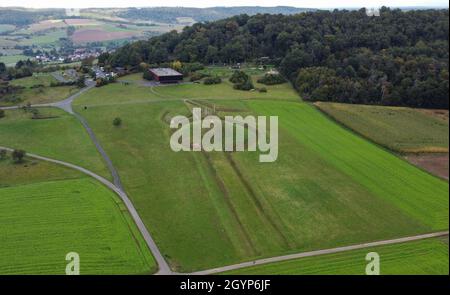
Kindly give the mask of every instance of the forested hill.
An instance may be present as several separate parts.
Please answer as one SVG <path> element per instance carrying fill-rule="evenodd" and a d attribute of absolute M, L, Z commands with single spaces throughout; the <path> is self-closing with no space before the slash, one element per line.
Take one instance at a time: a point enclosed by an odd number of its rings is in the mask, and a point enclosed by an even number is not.
<path fill-rule="evenodd" d="M 222 7 L 200 8 L 178 7 L 159 7 L 137 8 L 130 8 L 119 12 L 118 16 L 128 19 L 139 20 L 150 20 L 165 23 L 177 23 L 179 17 L 186 17 L 191 18 L 198 22 L 213 21 L 230 17 L 235 15 L 244 14 L 250 15 L 261 14 L 294 14 L 307 11 L 314 11 L 315 9 L 290 7 L 286 6 L 268 7 L 247 6 L 240 6 L 236 7 Z"/>
<path fill-rule="evenodd" d="M 28 25 L 35 22 L 51 18 L 63 18 L 65 15 L 65 9 L 36 9 L 14 8 L 0 8 L 0 24 L 8 24 L 21 26 L 22 25 Z"/>
<path fill-rule="evenodd" d="M 326 11 L 310 12 L 294 15 L 256 15 L 251 17 L 242 15 L 210 23 L 193 25 L 184 29 L 181 33 L 171 32 L 149 40 L 127 45 L 110 56 L 102 56 L 101 60 L 116 66 L 135 66 L 142 62 L 153 63 L 161 63 L 170 60 L 180 60 L 184 62 L 221 63 L 253 61 L 261 57 L 269 57 L 294 84 L 304 99 L 387 105 L 401 105 L 432 108 L 448 108 L 449 78 L 448 72 L 449 58 L 449 9 L 441 10 L 402 11 L 382 8 L 380 17 L 368 17 L 364 9 L 357 11 Z"/>

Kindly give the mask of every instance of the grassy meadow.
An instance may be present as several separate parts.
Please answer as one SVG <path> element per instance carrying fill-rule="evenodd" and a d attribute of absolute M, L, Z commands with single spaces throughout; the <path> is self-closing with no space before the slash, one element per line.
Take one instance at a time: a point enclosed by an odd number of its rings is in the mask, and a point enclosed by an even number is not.
<path fill-rule="evenodd" d="M 192 271 L 265 257 L 424 233 L 448 228 L 448 183 L 429 175 L 382 149 L 336 124 L 309 104 L 300 102 L 288 84 L 270 87 L 267 94 L 274 93 L 273 99 L 261 99 L 264 93 L 236 91 L 224 83 L 213 87 L 197 84 L 174 85 L 154 88 L 159 98 L 146 87 L 115 84 L 89 91 L 77 103 L 77 111 L 87 119 L 118 169 L 125 188 L 170 264 L 176 271 Z M 258 163 L 258 153 L 173 153 L 169 146 L 170 129 L 167 124 L 171 117 L 181 114 L 188 115 L 190 109 L 184 102 L 185 97 L 222 106 L 224 110 L 240 109 L 246 114 L 278 115 L 280 124 L 279 158 L 275 163 Z M 111 122 L 117 116 L 123 120 L 122 126 L 116 128 Z M 116 95 L 115 89 L 129 89 L 123 97 Z"/>
<path fill-rule="evenodd" d="M 380 275 L 415 275 L 419 274 L 428 275 L 448 275 L 449 271 L 449 260 L 448 243 L 439 238 L 424 240 L 392 245 L 382 246 L 352 251 L 286 261 L 251 267 L 227 272 L 222 274 L 233 275 L 334 275 L 364 275 L 367 262 L 365 258 L 368 252 L 377 252 L 380 256 Z"/>
<path fill-rule="evenodd" d="M 0 274 L 64 274 L 67 263 L 65 259 L 67 252 L 77 252 L 80 256 L 80 274 L 140 274 L 156 272 L 156 265 L 144 241 L 124 206 L 115 194 L 94 180 L 81 175 L 77 172 L 63 167 L 27 158 L 22 164 L 13 164 L 10 159 L 0 161 L 0 236 Z"/>
<path fill-rule="evenodd" d="M 46 73 L 44 74 L 34 74 L 33 76 L 12 80 L 10 85 L 25 87 L 14 94 L 6 96 L 5 98 L 0 99 L 0 106 L 21 105 L 50 103 L 63 100 L 73 94 L 80 90 L 75 86 L 66 86 L 50 87 L 49 85 L 53 82 L 57 82 L 52 75 Z M 35 87 L 38 85 L 43 85 L 40 87 Z"/>
<path fill-rule="evenodd" d="M 388 148 L 400 152 L 448 152 L 449 140 L 449 129 L 448 112 L 439 115 L 439 111 L 429 111 L 418 109 L 399 107 L 373 106 L 332 103 L 319 102 L 315 104 L 318 108 L 326 113 L 339 122 L 367 138 Z"/>
<path fill-rule="evenodd" d="M 72 163 L 83 167 L 103 176 L 104 177 L 110 179 L 111 177 L 103 161 L 89 137 L 87 133 L 77 119 L 61 110 L 54 108 L 39 108 L 38 110 L 43 118 L 39 119 L 32 119 L 32 114 L 19 110 L 9 110 L 5 111 L 5 117 L 0 119 L 0 146 L 4 146 L 19 149 L 23 149 L 28 152 Z"/>

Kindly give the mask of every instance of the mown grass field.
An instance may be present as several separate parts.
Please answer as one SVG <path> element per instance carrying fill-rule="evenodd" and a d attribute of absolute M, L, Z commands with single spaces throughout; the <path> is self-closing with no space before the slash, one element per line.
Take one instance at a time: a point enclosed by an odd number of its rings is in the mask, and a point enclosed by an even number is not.
<path fill-rule="evenodd" d="M 110 85 L 88 92 L 78 102 L 77 110 L 87 119 L 118 169 L 126 189 L 160 248 L 176 271 L 190 271 L 225 265 L 247 260 L 290 253 L 411 235 L 448 228 L 448 183 L 429 175 L 336 124 L 313 107 L 287 94 L 294 91 L 285 83 L 271 101 L 251 96 L 264 94 L 236 91 L 224 84 L 216 86 L 194 85 L 179 85 L 154 88 L 161 98 L 152 101 L 153 97 L 142 100 L 141 95 L 118 97 L 113 94 L 114 87 L 127 87 L 129 94 L 143 89 L 135 86 Z M 189 108 L 183 103 L 183 98 L 200 99 L 230 107 L 236 106 L 245 110 L 245 114 L 278 115 L 280 123 L 280 151 L 276 163 L 258 163 L 258 153 L 173 153 L 169 146 L 170 130 L 167 123 L 173 115 L 188 114 Z M 115 128 L 111 122 L 116 116 L 123 119 L 123 125 Z M 106 95 L 109 90 L 113 99 Z"/>
<path fill-rule="evenodd" d="M 139 85 L 140 81 L 140 73 L 135 75 L 125 76 L 120 79 L 126 81 L 136 82 L 137 84 L 126 85 L 121 83 L 115 83 L 102 87 L 93 89 L 88 92 L 81 95 L 74 103 L 75 105 L 90 106 L 100 105 L 145 103 L 151 101 L 159 101 L 193 99 L 232 99 L 239 100 L 248 99 L 279 100 L 298 101 L 300 96 L 287 84 L 267 86 L 255 84 L 255 88 L 264 86 L 268 89 L 268 93 L 261 93 L 257 91 L 242 91 L 233 89 L 232 84 L 226 80 L 217 85 L 189 84 L 185 84 L 156 87 L 151 87 Z"/>
<path fill-rule="evenodd" d="M 334 274 L 347 275 L 364 275 L 367 262 L 365 258 L 368 252 L 377 252 L 380 256 L 380 274 L 385 275 L 415 275 L 419 274 L 428 275 L 449 275 L 449 262 L 448 241 L 446 242 L 441 239 L 437 238 L 399 244 L 376 247 L 346 252 L 299 259 L 246 268 L 227 272 L 222 274 L 233 275 L 328 275 Z"/>
<path fill-rule="evenodd" d="M 104 177 L 110 179 L 111 177 L 101 158 L 90 139 L 88 135 L 76 118 L 56 108 L 39 108 L 39 113 L 47 119 L 33 119 L 31 114 L 22 110 L 9 110 L 5 111 L 5 117 L 0 119 L 0 146 L 4 146 L 19 149 L 23 149 L 28 152 L 72 163 L 83 167 L 103 176 Z"/>
<path fill-rule="evenodd" d="M 14 164 L 9 159 L 0 161 L 0 244 L 0 274 L 65 274 L 66 263 L 66 253 L 77 252 L 80 256 L 80 274 L 141 274 L 156 272 L 156 265 L 151 254 L 124 206 L 115 194 L 94 180 L 68 169 L 39 161 L 28 159 L 22 164 Z"/>
<path fill-rule="evenodd" d="M 417 109 L 398 107 L 372 106 L 320 102 L 315 105 L 323 111 L 339 122 L 367 138 L 388 148 L 400 152 L 448 152 L 449 140 L 449 133 L 448 110 L 445 117 L 445 111 L 441 111 L 442 115 L 437 114 L 439 111 L 434 112 Z"/>

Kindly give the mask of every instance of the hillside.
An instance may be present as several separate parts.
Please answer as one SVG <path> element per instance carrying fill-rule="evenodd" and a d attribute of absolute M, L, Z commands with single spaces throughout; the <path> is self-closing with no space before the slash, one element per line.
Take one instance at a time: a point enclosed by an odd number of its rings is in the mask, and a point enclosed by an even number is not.
<path fill-rule="evenodd" d="M 319 11 L 286 16 L 278 15 L 242 15 L 210 23 L 193 25 L 185 28 L 180 34 L 174 31 L 149 40 L 127 45 L 110 56 L 103 56 L 100 61 L 116 66 L 136 66 L 143 62 L 154 64 L 175 60 L 186 62 L 200 62 L 206 64 L 252 62 L 259 61 L 261 57 L 267 57 L 270 62 L 278 66 L 284 75 L 290 79 L 304 99 L 315 101 L 332 101 L 339 102 L 407 106 L 427 108 L 448 108 L 448 31 L 449 17 L 448 10 L 401 11 L 397 9 L 381 8 L 379 17 L 369 17 L 363 9 L 356 11 Z"/>
<path fill-rule="evenodd" d="M 127 19 L 137 20 L 149 20 L 157 22 L 170 23 L 176 23 L 180 21 L 180 18 L 190 18 L 197 22 L 213 21 L 230 17 L 241 14 L 253 15 L 260 14 L 283 14 L 287 15 L 299 13 L 307 11 L 313 11 L 316 9 L 299 8 L 283 6 L 271 7 L 249 6 L 240 6 L 238 7 L 222 7 L 200 8 L 178 7 L 165 7 L 131 8 L 118 12 L 117 16 Z"/>

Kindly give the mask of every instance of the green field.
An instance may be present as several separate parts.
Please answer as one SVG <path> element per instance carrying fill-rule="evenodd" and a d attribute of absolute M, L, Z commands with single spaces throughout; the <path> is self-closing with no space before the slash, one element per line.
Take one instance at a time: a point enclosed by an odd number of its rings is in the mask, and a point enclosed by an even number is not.
<path fill-rule="evenodd" d="M 15 26 L 14 25 L 4 24 L 0 24 L 0 34 L 5 32 L 7 31 L 11 31 L 15 29 Z"/>
<path fill-rule="evenodd" d="M 320 102 L 316 104 L 320 109 L 339 122 L 367 138 L 390 149 L 400 152 L 448 152 L 449 140 L 449 132 L 448 111 L 429 111 L 417 109 L 398 107 L 372 106 Z"/>
<path fill-rule="evenodd" d="M 47 73 L 35 73 L 33 76 L 12 80 L 11 85 L 24 87 L 26 88 L 20 89 L 15 93 L 8 95 L 0 99 L 0 106 L 20 105 L 33 104 L 37 104 L 50 103 L 63 100 L 73 94 L 79 91 L 79 88 L 75 86 L 66 86 L 50 87 L 51 82 L 57 82 L 53 76 Z M 36 86 L 43 85 L 40 87 Z"/>
<path fill-rule="evenodd" d="M 80 256 L 80 274 L 140 274 L 156 272 L 156 265 L 151 254 L 124 206 L 115 194 L 95 181 L 69 169 L 34 160 L 28 159 L 22 164 L 14 164 L 8 159 L 0 161 L 0 230 L 2 234 L 0 252 L 0 274 L 65 274 L 66 263 L 65 257 L 68 252 L 77 252 Z"/>
<path fill-rule="evenodd" d="M 125 85 L 121 83 L 116 83 L 93 89 L 87 93 L 82 94 L 74 103 L 75 105 L 92 106 L 100 105 L 145 103 L 152 101 L 159 101 L 193 99 L 233 99 L 237 100 L 246 99 L 266 99 L 297 101 L 299 100 L 298 94 L 287 84 L 271 86 L 263 86 L 268 89 L 268 93 L 260 93 L 257 91 L 242 91 L 233 89 L 232 84 L 225 80 L 222 84 L 216 85 L 190 84 L 185 84 L 155 87 L 149 87 L 133 84 Z M 139 74 L 121 77 L 121 80 L 125 81 L 140 82 Z M 262 85 L 255 85 L 256 88 Z"/>
<path fill-rule="evenodd" d="M 41 115 L 47 117 L 46 119 L 31 119 L 31 114 L 22 110 L 8 110 L 5 117 L 0 119 L 0 146 L 4 146 L 12 148 L 23 149 L 29 152 L 76 164 L 90 170 L 107 178 L 111 178 L 109 173 L 101 158 L 90 139 L 88 135 L 76 118 L 58 109 L 52 108 L 38 108 Z"/>
<path fill-rule="evenodd" d="M 28 88 L 36 85 L 40 85 L 49 86 L 53 82 L 57 82 L 57 81 L 51 74 L 47 73 L 35 73 L 31 76 L 18 79 L 15 79 L 10 82 L 11 85 L 20 86 L 22 86 Z"/>
<path fill-rule="evenodd" d="M 339 126 L 308 104 L 299 102 L 293 90 L 286 84 L 267 88 L 273 93 L 273 100 L 261 99 L 264 94 L 237 91 L 225 83 L 217 86 L 193 85 L 179 85 L 154 88 L 159 98 L 146 87 L 110 85 L 87 92 L 78 102 L 77 110 L 85 116 L 120 173 L 124 185 L 144 221 L 173 268 L 178 271 L 190 271 L 225 265 L 258 258 L 417 234 L 448 228 L 448 183 L 427 174 Z M 170 150 L 169 143 L 170 130 L 166 124 L 172 116 L 190 112 L 183 102 L 184 98 L 199 99 L 229 108 L 234 107 L 255 114 L 280 116 L 280 153 L 276 163 L 258 163 L 258 153 L 175 153 Z M 114 127 L 111 123 L 116 116 L 123 119 L 122 127 Z M 118 95 L 116 90 L 120 90 L 123 96 Z"/>
<path fill-rule="evenodd" d="M 275 274 L 280 275 L 329 275 L 333 274 L 350 275 L 364 275 L 367 262 L 365 258 L 368 252 L 377 252 L 380 256 L 380 274 L 385 275 L 414 275 L 419 274 L 434 275 L 448 275 L 449 271 L 449 263 L 448 240 L 446 242 L 441 239 L 432 239 L 385 246 L 376 247 L 334 254 L 323 255 L 315 257 L 311 257 L 246 268 L 227 272 L 222 274 L 233 275 L 271 275 Z"/>
<path fill-rule="evenodd" d="M 20 60 L 25 60 L 30 57 L 28 57 L 24 55 L 19 54 L 17 55 L 6 55 L 0 56 L 0 62 L 4 63 L 7 66 L 13 66 Z"/>

